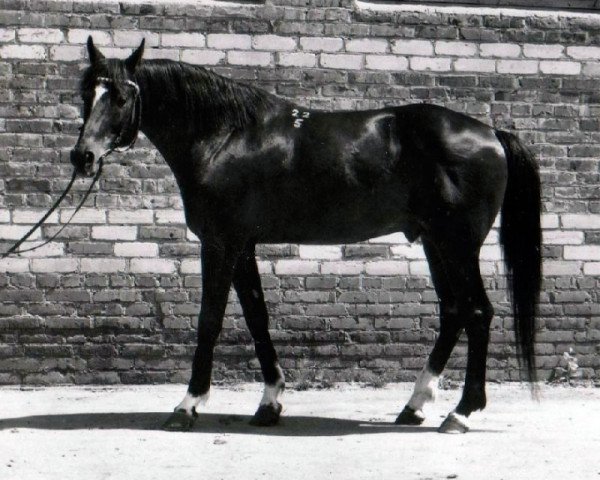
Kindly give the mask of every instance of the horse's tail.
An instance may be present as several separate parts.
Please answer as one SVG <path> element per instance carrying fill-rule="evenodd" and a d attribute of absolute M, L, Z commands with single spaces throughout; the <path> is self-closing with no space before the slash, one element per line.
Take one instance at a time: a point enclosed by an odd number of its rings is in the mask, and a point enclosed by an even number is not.
<path fill-rule="evenodd" d="M 507 158 L 508 176 L 507 185 L 501 213 L 500 242 L 504 251 L 504 261 L 506 266 L 509 295 L 512 299 L 517 352 L 519 363 L 524 359 L 529 381 L 534 383 L 536 378 L 534 350 L 535 334 L 535 319 L 541 284 L 542 267 L 541 262 L 541 194 L 540 178 L 537 164 L 532 154 L 522 142 L 513 134 L 503 131 L 496 131 L 496 135 L 503 147 Z"/>

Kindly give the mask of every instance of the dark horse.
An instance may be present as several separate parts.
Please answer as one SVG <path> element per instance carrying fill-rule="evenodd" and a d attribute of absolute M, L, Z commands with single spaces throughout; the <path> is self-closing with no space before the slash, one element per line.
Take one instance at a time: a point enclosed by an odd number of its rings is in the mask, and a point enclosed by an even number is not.
<path fill-rule="evenodd" d="M 209 396 L 214 346 L 221 329 L 228 293 L 233 282 L 254 342 L 265 383 L 264 395 L 252 423 L 258 425 L 274 425 L 282 409 L 277 397 L 284 387 L 284 379 L 268 329 L 268 317 L 255 256 L 255 244 L 280 242 L 326 244 L 355 242 L 393 232 L 403 232 L 410 241 L 421 238 L 440 303 L 440 333 L 408 403 L 395 422 L 399 424 L 421 424 L 423 403 L 433 398 L 437 381 L 462 331 L 466 330 L 469 351 L 462 399 L 440 426 L 442 432 L 467 432 L 466 416 L 485 407 L 486 358 L 493 310 L 485 292 L 478 264 L 479 250 L 501 208 L 500 242 L 503 246 L 513 304 L 517 351 L 524 358 L 529 381 L 535 381 L 534 324 L 541 279 L 540 236 L 540 185 L 537 167 L 530 153 L 516 137 L 446 108 L 422 104 L 366 111 L 329 113 L 307 109 L 257 89 L 222 77 L 203 68 L 166 60 L 142 61 L 144 43 L 125 60 L 106 59 L 89 38 L 87 45 L 91 64 L 81 78 L 85 121 L 70 160 L 81 174 L 94 175 L 109 152 L 130 147 L 140 131 L 148 137 L 171 167 L 182 195 L 187 225 L 201 239 L 202 295 L 195 352 L 188 392 L 164 426 L 169 429 L 187 429 L 194 423 L 197 406 Z"/>

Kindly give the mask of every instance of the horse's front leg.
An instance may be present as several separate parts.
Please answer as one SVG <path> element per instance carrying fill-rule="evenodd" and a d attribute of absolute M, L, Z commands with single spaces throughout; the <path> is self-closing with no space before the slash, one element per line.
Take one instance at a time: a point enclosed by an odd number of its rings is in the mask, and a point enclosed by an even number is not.
<path fill-rule="evenodd" d="M 278 399 L 285 386 L 284 374 L 278 363 L 277 355 L 268 331 L 268 314 L 256 261 L 254 244 L 249 244 L 237 261 L 234 272 L 233 283 L 239 298 L 244 314 L 246 322 L 254 340 L 256 353 L 260 364 L 265 384 L 263 396 L 258 409 L 250 423 L 256 426 L 271 426 L 278 423 L 282 407 Z"/>
<path fill-rule="evenodd" d="M 201 252 L 202 274 L 202 291 L 201 306 L 197 334 L 197 345 L 193 361 L 191 378 L 187 393 L 174 412 L 167 420 L 163 428 L 169 430 L 189 430 L 192 426 L 197 415 L 196 410 L 197 406 L 206 402 L 208 398 L 210 386 L 214 347 L 221 330 L 223 319 L 237 255 L 234 250 L 222 247 L 217 248 L 208 244 L 203 244 Z"/>

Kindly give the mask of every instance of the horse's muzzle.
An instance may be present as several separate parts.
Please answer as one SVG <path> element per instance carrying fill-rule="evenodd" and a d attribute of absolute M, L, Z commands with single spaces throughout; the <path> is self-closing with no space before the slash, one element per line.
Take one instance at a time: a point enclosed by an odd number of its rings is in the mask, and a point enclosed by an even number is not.
<path fill-rule="evenodd" d="M 94 176 L 94 163 L 95 158 L 93 153 L 89 151 L 84 151 L 76 148 L 71 151 L 70 156 L 71 162 L 78 174 L 86 176 Z"/>

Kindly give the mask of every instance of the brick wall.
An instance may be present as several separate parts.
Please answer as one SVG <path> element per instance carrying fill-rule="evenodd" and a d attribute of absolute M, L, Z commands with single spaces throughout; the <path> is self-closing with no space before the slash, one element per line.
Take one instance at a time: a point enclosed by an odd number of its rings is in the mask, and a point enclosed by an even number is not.
<path fill-rule="evenodd" d="M 145 37 L 148 58 L 163 57 L 206 65 L 223 74 L 255 84 L 318 109 L 353 109 L 427 101 L 445 105 L 502 128 L 516 130 L 538 156 L 542 168 L 545 273 L 537 351 L 543 379 L 548 377 L 571 347 L 586 378 L 599 375 L 600 317 L 599 285 L 600 265 L 600 15 L 454 8 L 392 7 L 340 0 L 274 0 L 262 5 L 203 2 L 142 3 L 0 0 L 0 241 L 4 249 L 35 222 L 67 184 L 72 170 L 68 158 L 80 122 L 77 79 L 85 64 L 84 43 L 90 32 L 107 55 L 123 57 Z M 109 160 L 99 189 L 58 240 L 36 252 L 0 261 L 0 383 L 119 383 L 187 381 L 197 319 L 200 277 L 197 240 L 186 230 L 177 189 L 169 168 L 143 138 L 135 150 Z M 408 244 L 403 235 L 392 235 L 356 245 L 320 246 L 272 245 L 258 248 L 275 344 L 291 380 L 410 380 L 422 365 L 436 335 L 438 309 L 421 246 Z M 481 266 L 497 314 L 492 325 L 489 366 L 491 379 L 518 379 L 511 326 L 496 231 L 492 231 L 482 251 Z M 237 301 L 232 294 L 216 356 L 216 379 L 255 379 L 261 376 Z M 88 184 L 81 179 L 63 207 L 51 217 L 33 242 L 52 234 L 66 221 Z M 461 377 L 467 346 L 460 342 L 448 366 L 449 376 Z"/>

